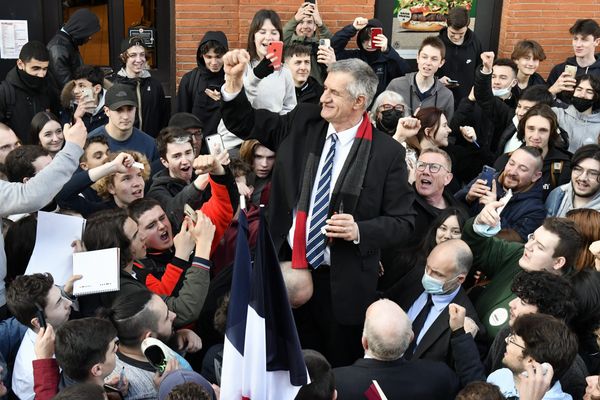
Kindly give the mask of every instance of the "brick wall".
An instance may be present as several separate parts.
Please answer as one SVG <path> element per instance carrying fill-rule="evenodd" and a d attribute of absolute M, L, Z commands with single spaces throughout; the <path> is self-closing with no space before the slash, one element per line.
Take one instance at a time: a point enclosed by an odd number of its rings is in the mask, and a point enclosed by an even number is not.
<path fill-rule="evenodd" d="M 546 60 L 540 64 L 539 72 L 545 79 L 554 65 L 573 55 L 571 44 L 571 37 L 568 31 L 576 19 L 585 18 L 593 18 L 600 22 L 600 0 L 504 0 L 499 43 L 499 56 L 509 57 L 515 44 L 520 40 L 529 39 L 538 41 L 543 47 L 547 56 Z"/>
<path fill-rule="evenodd" d="M 262 8 L 271 8 L 278 12 L 284 25 L 295 13 L 302 2 L 297 0 L 277 0 L 270 2 L 263 0 L 175 0 L 176 68 L 177 84 L 181 76 L 196 66 L 195 56 L 198 44 L 205 32 L 209 30 L 223 30 L 228 37 L 230 48 L 245 48 L 247 40 L 248 28 L 254 14 L 258 10 Z M 369 18 L 373 16 L 375 0 L 320 0 L 319 5 L 319 10 L 324 21 L 333 33 L 352 22 L 356 16 L 364 16 Z"/>

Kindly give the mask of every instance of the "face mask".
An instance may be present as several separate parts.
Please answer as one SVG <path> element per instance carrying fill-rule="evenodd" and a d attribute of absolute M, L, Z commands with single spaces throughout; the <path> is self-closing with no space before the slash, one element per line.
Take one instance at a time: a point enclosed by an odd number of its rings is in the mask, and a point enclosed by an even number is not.
<path fill-rule="evenodd" d="M 422 285 L 425 291 L 430 294 L 437 294 L 439 295 L 448 292 L 444 289 L 444 285 L 458 278 L 458 276 L 449 280 L 445 282 L 439 280 L 432 277 L 425 272 L 424 272 L 422 280 Z"/>
<path fill-rule="evenodd" d="M 593 105 L 594 101 L 593 99 L 588 99 L 576 97 L 572 97 L 571 103 L 579 112 L 583 112 L 590 108 Z"/>
<path fill-rule="evenodd" d="M 31 75 L 24 71 L 17 68 L 17 72 L 19 77 L 24 84 L 29 88 L 33 90 L 38 90 L 42 88 L 45 82 L 45 78 L 41 78 L 37 76 Z"/>
<path fill-rule="evenodd" d="M 376 121 L 376 127 L 381 131 L 392 135 L 395 133 L 398 122 L 403 113 L 395 109 L 390 110 L 386 110 L 381 112 L 381 119 Z"/>
<path fill-rule="evenodd" d="M 508 95 L 511 91 L 511 87 L 506 87 L 508 88 L 498 89 L 492 89 L 493 95 L 496 97 L 502 97 Z"/>

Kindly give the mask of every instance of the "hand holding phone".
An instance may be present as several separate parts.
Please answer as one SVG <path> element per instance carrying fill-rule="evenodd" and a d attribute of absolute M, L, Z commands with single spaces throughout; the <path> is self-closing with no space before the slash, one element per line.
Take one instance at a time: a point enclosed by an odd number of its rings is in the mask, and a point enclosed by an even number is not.
<path fill-rule="evenodd" d="M 377 44 L 377 36 L 383 34 L 383 29 L 379 27 L 372 27 L 370 33 L 370 47 L 373 48 L 381 48 L 381 46 Z"/>
<path fill-rule="evenodd" d="M 281 66 L 281 65 L 283 58 L 283 42 L 281 41 L 273 41 L 268 45 L 267 54 L 271 54 L 275 57 L 277 57 L 277 59 L 273 61 L 272 60 L 272 65 L 275 70 L 278 70 Z"/>
<path fill-rule="evenodd" d="M 480 175 L 480 179 L 486 181 L 486 184 L 491 190 L 492 186 L 492 182 L 494 178 L 496 171 L 495 169 L 489 166 L 485 165 L 484 164 L 482 171 Z"/>

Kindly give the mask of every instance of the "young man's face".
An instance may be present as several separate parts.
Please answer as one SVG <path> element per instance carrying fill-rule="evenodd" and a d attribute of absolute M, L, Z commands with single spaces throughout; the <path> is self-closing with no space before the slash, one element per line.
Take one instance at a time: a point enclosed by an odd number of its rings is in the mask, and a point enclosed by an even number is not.
<path fill-rule="evenodd" d="M 418 54 L 417 59 L 418 70 L 420 74 L 424 77 L 429 77 L 434 76 L 440 67 L 444 64 L 444 60 L 439 49 L 429 45 L 425 45 Z"/>
<path fill-rule="evenodd" d="M 504 66 L 497 65 L 493 66 L 492 79 L 492 88 L 496 90 L 511 87 L 517 83 L 515 74 L 513 69 L 508 66 Z"/>
<path fill-rule="evenodd" d="M 532 115 L 525 122 L 525 126 L 524 139 L 527 146 L 532 146 L 547 150 L 549 144 L 551 124 L 549 120 L 539 115 Z"/>
<path fill-rule="evenodd" d="M 272 170 L 274 164 L 275 158 L 275 153 L 267 148 L 261 145 L 257 145 L 254 151 L 254 159 L 252 168 L 254 172 L 258 178 L 264 178 L 268 177 Z"/>
<path fill-rule="evenodd" d="M 125 68 L 128 73 L 132 75 L 139 75 L 144 69 L 146 62 L 146 57 L 145 48 L 139 45 L 135 45 L 126 50 L 127 56 Z"/>
<path fill-rule="evenodd" d="M 109 342 L 105 355 L 105 360 L 97 365 L 101 366 L 100 367 L 100 378 L 103 379 L 111 374 L 115 368 L 116 364 L 116 353 L 118 350 L 118 342 L 117 338 L 116 338 Z"/>
<path fill-rule="evenodd" d="M 294 55 L 286 59 L 286 63 L 291 73 L 296 87 L 301 87 L 307 81 L 310 74 L 311 66 L 310 54 L 305 54 L 303 55 Z"/>
<path fill-rule="evenodd" d="M 575 56 L 580 58 L 582 57 L 593 56 L 595 52 L 595 47 L 600 44 L 600 38 L 595 39 L 593 35 L 574 34 L 572 41 L 572 44 Z"/>
<path fill-rule="evenodd" d="M 105 106 L 105 112 L 109 119 L 109 125 L 118 130 L 123 132 L 130 131 L 133 127 L 135 120 L 136 107 L 127 105 L 120 107 L 116 110 L 112 110 L 108 107 Z"/>
<path fill-rule="evenodd" d="M 511 156 L 504 169 L 502 183 L 506 189 L 511 189 L 515 192 L 519 192 L 527 189 L 530 185 L 538 180 L 541 176 L 541 171 L 536 171 L 536 165 L 538 160 L 524 150 L 516 150 Z"/>
<path fill-rule="evenodd" d="M 112 195 L 114 200 L 119 207 L 125 207 L 135 200 L 141 198 L 143 198 L 144 194 L 145 183 L 141 169 L 133 167 L 128 169 L 126 173 L 115 173 L 111 183 L 108 186 L 108 192 Z"/>
<path fill-rule="evenodd" d="M 518 297 L 510 301 L 509 304 L 510 312 L 509 325 L 513 325 L 512 324 L 516 318 L 522 315 L 529 314 L 537 313 L 539 308 L 535 305 L 530 304 Z"/>
<path fill-rule="evenodd" d="M 42 78 L 46 76 L 48 69 L 49 61 L 40 61 L 33 58 L 27 62 L 20 61 L 22 60 L 17 60 L 17 65 L 19 69 L 23 71 L 32 76 L 36 76 Z"/>
<path fill-rule="evenodd" d="M 21 142 L 12 129 L 5 130 L 0 127 L 0 164 L 4 164 L 6 157 L 12 150 L 21 145 Z"/>
<path fill-rule="evenodd" d="M 172 228 L 170 222 L 162 208 L 160 206 L 156 206 L 140 215 L 138 219 L 138 227 L 146 239 L 146 247 L 155 250 L 162 251 L 170 249 L 173 245 L 173 239 Z"/>
<path fill-rule="evenodd" d="M 33 161 L 32 165 L 34 168 L 34 176 L 36 175 L 52 162 L 52 159 L 50 155 L 45 155 L 37 158 Z M 25 178 L 24 177 L 23 182 L 27 182 L 30 178 Z"/>
<path fill-rule="evenodd" d="M 80 102 L 84 95 L 85 89 L 91 89 L 93 97 L 97 104 L 98 95 L 102 90 L 102 85 L 93 85 L 89 80 L 85 79 L 78 79 L 74 81 L 73 96 L 76 102 Z"/>
<path fill-rule="evenodd" d="M 525 344 L 522 337 L 512 334 L 506 338 L 506 350 L 503 357 L 502 361 L 503 365 L 510 369 L 514 374 L 518 374 L 525 371 L 525 357 L 523 357 L 523 351 L 525 348 Z"/>
<path fill-rule="evenodd" d="M 173 333 L 173 322 L 177 314 L 169 310 L 165 302 L 157 295 L 153 295 L 153 296 L 148 307 L 153 311 L 154 315 L 157 319 L 156 330 L 153 335 L 165 343 L 170 339 Z"/>
<path fill-rule="evenodd" d="M 573 97 L 576 97 L 590 100 L 594 99 L 595 93 L 594 89 L 593 89 L 589 80 L 582 80 L 575 88 L 573 95 Z"/>
<path fill-rule="evenodd" d="M 305 16 L 296 26 L 295 33 L 299 36 L 303 36 L 309 38 L 313 36 L 316 30 L 316 24 L 312 16 Z"/>
<path fill-rule="evenodd" d="M 52 325 L 55 330 L 63 324 L 68 321 L 71 311 L 72 302 L 62 296 L 60 289 L 56 286 L 52 286 L 46 297 L 46 306 L 44 311 L 46 322 Z"/>
<path fill-rule="evenodd" d="M 560 238 L 555 234 L 547 230 L 542 225 L 530 236 L 525 244 L 523 254 L 518 263 L 519 263 L 520 267 L 527 271 L 542 271 L 555 272 L 555 267 L 558 260 L 554 256 L 554 252 L 560 241 Z"/>
<path fill-rule="evenodd" d="M 194 159 L 194 150 L 191 143 L 188 141 L 184 143 L 168 143 L 165 158 L 161 158 L 161 162 L 169 171 L 170 177 L 182 180 L 189 183 L 191 180 L 193 171 L 192 166 Z"/>
<path fill-rule="evenodd" d="M 587 198 L 595 196 L 600 189 L 599 174 L 600 176 L 600 161 L 590 158 L 586 158 L 579 162 L 577 165 L 573 166 L 571 173 L 571 183 L 574 191 L 577 196 Z"/>
<path fill-rule="evenodd" d="M 447 35 L 449 40 L 453 43 L 457 45 L 462 45 L 464 41 L 465 36 L 468 29 L 466 26 L 460 29 L 456 29 L 452 27 L 449 26 L 447 30 Z"/>
<path fill-rule="evenodd" d="M 206 68 L 210 71 L 215 73 L 219 72 L 223 67 L 223 54 L 217 54 L 214 49 L 210 49 L 207 53 L 202 55 Z"/>
<path fill-rule="evenodd" d="M 521 100 L 518 100 L 517 106 L 515 110 L 515 116 L 516 114 L 518 120 L 520 121 L 522 117 L 526 114 L 527 111 L 538 103 L 534 101 L 519 99 Z"/>
<path fill-rule="evenodd" d="M 88 145 L 85 150 L 85 161 L 80 162 L 80 167 L 84 170 L 88 170 L 99 166 L 104 164 L 108 160 L 109 154 L 109 150 L 108 145 L 103 143 L 97 142 L 93 142 Z"/>
<path fill-rule="evenodd" d="M 517 65 L 519 71 L 524 75 L 529 76 L 534 74 L 537 70 L 539 66 L 540 60 L 538 59 L 534 59 L 533 55 L 530 51 L 529 54 L 525 56 L 518 59 L 513 60 Z"/>
<path fill-rule="evenodd" d="M 132 218 L 127 218 L 123 227 L 125 234 L 131 242 L 130 249 L 134 260 L 138 259 L 142 259 L 146 257 L 146 246 L 145 242 L 146 238 L 142 232 L 140 232 L 138 225 Z"/>

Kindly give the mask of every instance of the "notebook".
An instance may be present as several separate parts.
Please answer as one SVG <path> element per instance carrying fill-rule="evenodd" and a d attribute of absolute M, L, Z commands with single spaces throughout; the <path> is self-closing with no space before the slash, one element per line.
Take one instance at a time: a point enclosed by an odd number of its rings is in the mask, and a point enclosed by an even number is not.
<path fill-rule="evenodd" d="M 83 252 L 73 254 L 73 275 L 82 275 L 82 279 L 75 281 L 74 284 L 73 295 L 77 296 L 116 291 L 120 290 L 120 253 L 118 248 L 112 248 L 99 250 Z"/>

